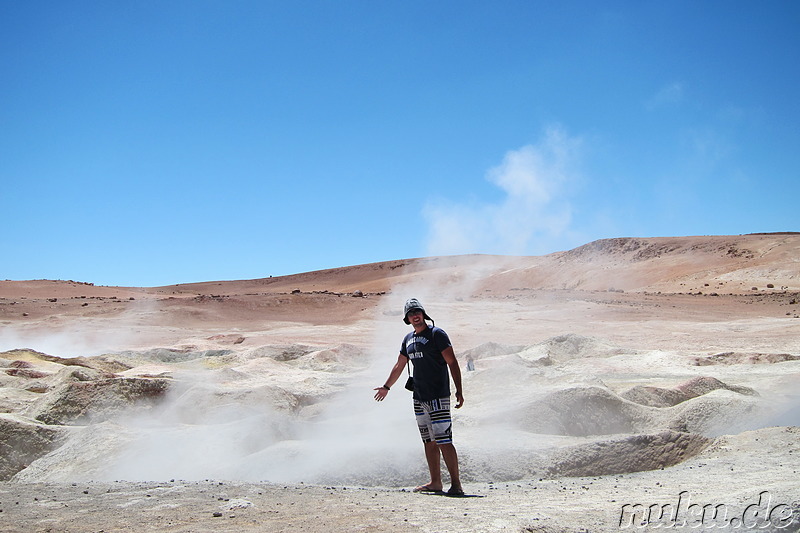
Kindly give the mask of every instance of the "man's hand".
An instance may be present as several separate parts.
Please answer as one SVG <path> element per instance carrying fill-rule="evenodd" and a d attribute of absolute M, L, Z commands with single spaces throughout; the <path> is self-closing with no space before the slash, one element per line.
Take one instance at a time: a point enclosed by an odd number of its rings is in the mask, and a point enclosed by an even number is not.
<path fill-rule="evenodd" d="M 382 386 L 374 389 L 376 392 L 374 398 L 377 401 L 382 401 L 388 394 L 389 390 Z"/>
<path fill-rule="evenodd" d="M 462 393 L 457 392 L 456 395 L 457 404 L 455 406 L 456 410 L 457 409 L 461 408 L 464 403 L 464 399 Z"/>
<path fill-rule="evenodd" d="M 406 366 L 408 358 L 401 353 L 398 353 L 398 358 L 389 375 L 383 386 L 374 389 L 376 392 L 374 398 L 377 401 L 381 401 L 388 395 L 389 387 L 393 386 L 402 374 Z"/>

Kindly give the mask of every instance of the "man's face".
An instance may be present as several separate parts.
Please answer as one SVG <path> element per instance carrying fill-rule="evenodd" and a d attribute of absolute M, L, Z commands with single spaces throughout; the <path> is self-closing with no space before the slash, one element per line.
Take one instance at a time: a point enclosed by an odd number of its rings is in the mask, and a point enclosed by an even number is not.
<path fill-rule="evenodd" d="M 424 323 L 424 315 L 422 311 L 418 309 L 413 309 L 408 312 L 407 317 L 410 323 L 415 326 Z"/>

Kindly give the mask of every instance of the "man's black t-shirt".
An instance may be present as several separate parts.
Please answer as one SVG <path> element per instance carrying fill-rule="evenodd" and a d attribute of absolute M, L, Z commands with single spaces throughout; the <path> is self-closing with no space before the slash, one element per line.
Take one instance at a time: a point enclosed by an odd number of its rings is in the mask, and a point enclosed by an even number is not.
<path fill-rule="evenodd" d="M 450 389 L 448 367 L 442 355 L 442 351 L 451 346 L 450 339 L 444 330 L 434 326 L 433 328 L 429 327 L 419 333 L 411 332 L 405 336 L 399 353 L 409 358 L 413 366 L 414 388 L 414 399 L 421 401 L 429 401 L 450 396 Z"/>

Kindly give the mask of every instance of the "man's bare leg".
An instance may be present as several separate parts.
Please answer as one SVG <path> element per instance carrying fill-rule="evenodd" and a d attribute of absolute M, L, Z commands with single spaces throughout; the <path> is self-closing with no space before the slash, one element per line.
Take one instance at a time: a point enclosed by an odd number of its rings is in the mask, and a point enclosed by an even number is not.
<path fill-rule="evenodd" d="M 461 485 L 459 471 L 458 458 L 456 449 L 452 443 L 440 444 L 438 447 L 443 457 L 450 476 L 451 484 L 451 490 L 456 491 L 461 491 L 463 490 Z"/>
<path fill-rule="evenodd" d="M 443 485 L 441 477 L 441 457 L 439 445 L 434 441 L 424 443 L 426 459 L 427 461 L 430 474 L 430 482 L 426 485 L 429 490 L 439 491 L 443 489 Z"/>

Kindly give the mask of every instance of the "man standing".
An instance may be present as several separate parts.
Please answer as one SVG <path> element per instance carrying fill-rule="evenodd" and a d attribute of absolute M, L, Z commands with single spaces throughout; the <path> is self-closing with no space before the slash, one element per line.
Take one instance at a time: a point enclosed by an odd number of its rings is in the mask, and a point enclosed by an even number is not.
<path fill-rule="evenodd" d="M 452 424 L 450 410 L 450 373 L 456 388 L 457 409 L 464 404 L 460 368 L 449 338 L 445 331 L 433 325 L 429 327 L 426 320 L 433 322 L 417 299 L 411 298 L 404 305 L 404 322 L 413 326 L 414 331 L 407 334 L 402 343 L 399 356 L 384 385 L 375 389 L 375 401 L 382 401 L 403 373 L 409 361 L 413 364 L 413 400 L 416 419 L 423 442 L 431 481 L 415 488 L 414 492 L 442 492 L 441 461 L 443 457 L 450 476 L 451 485 L 446 494 L 456 496 L 464 495 L 460 481 L 457 452 L 452 442 Z"/>

